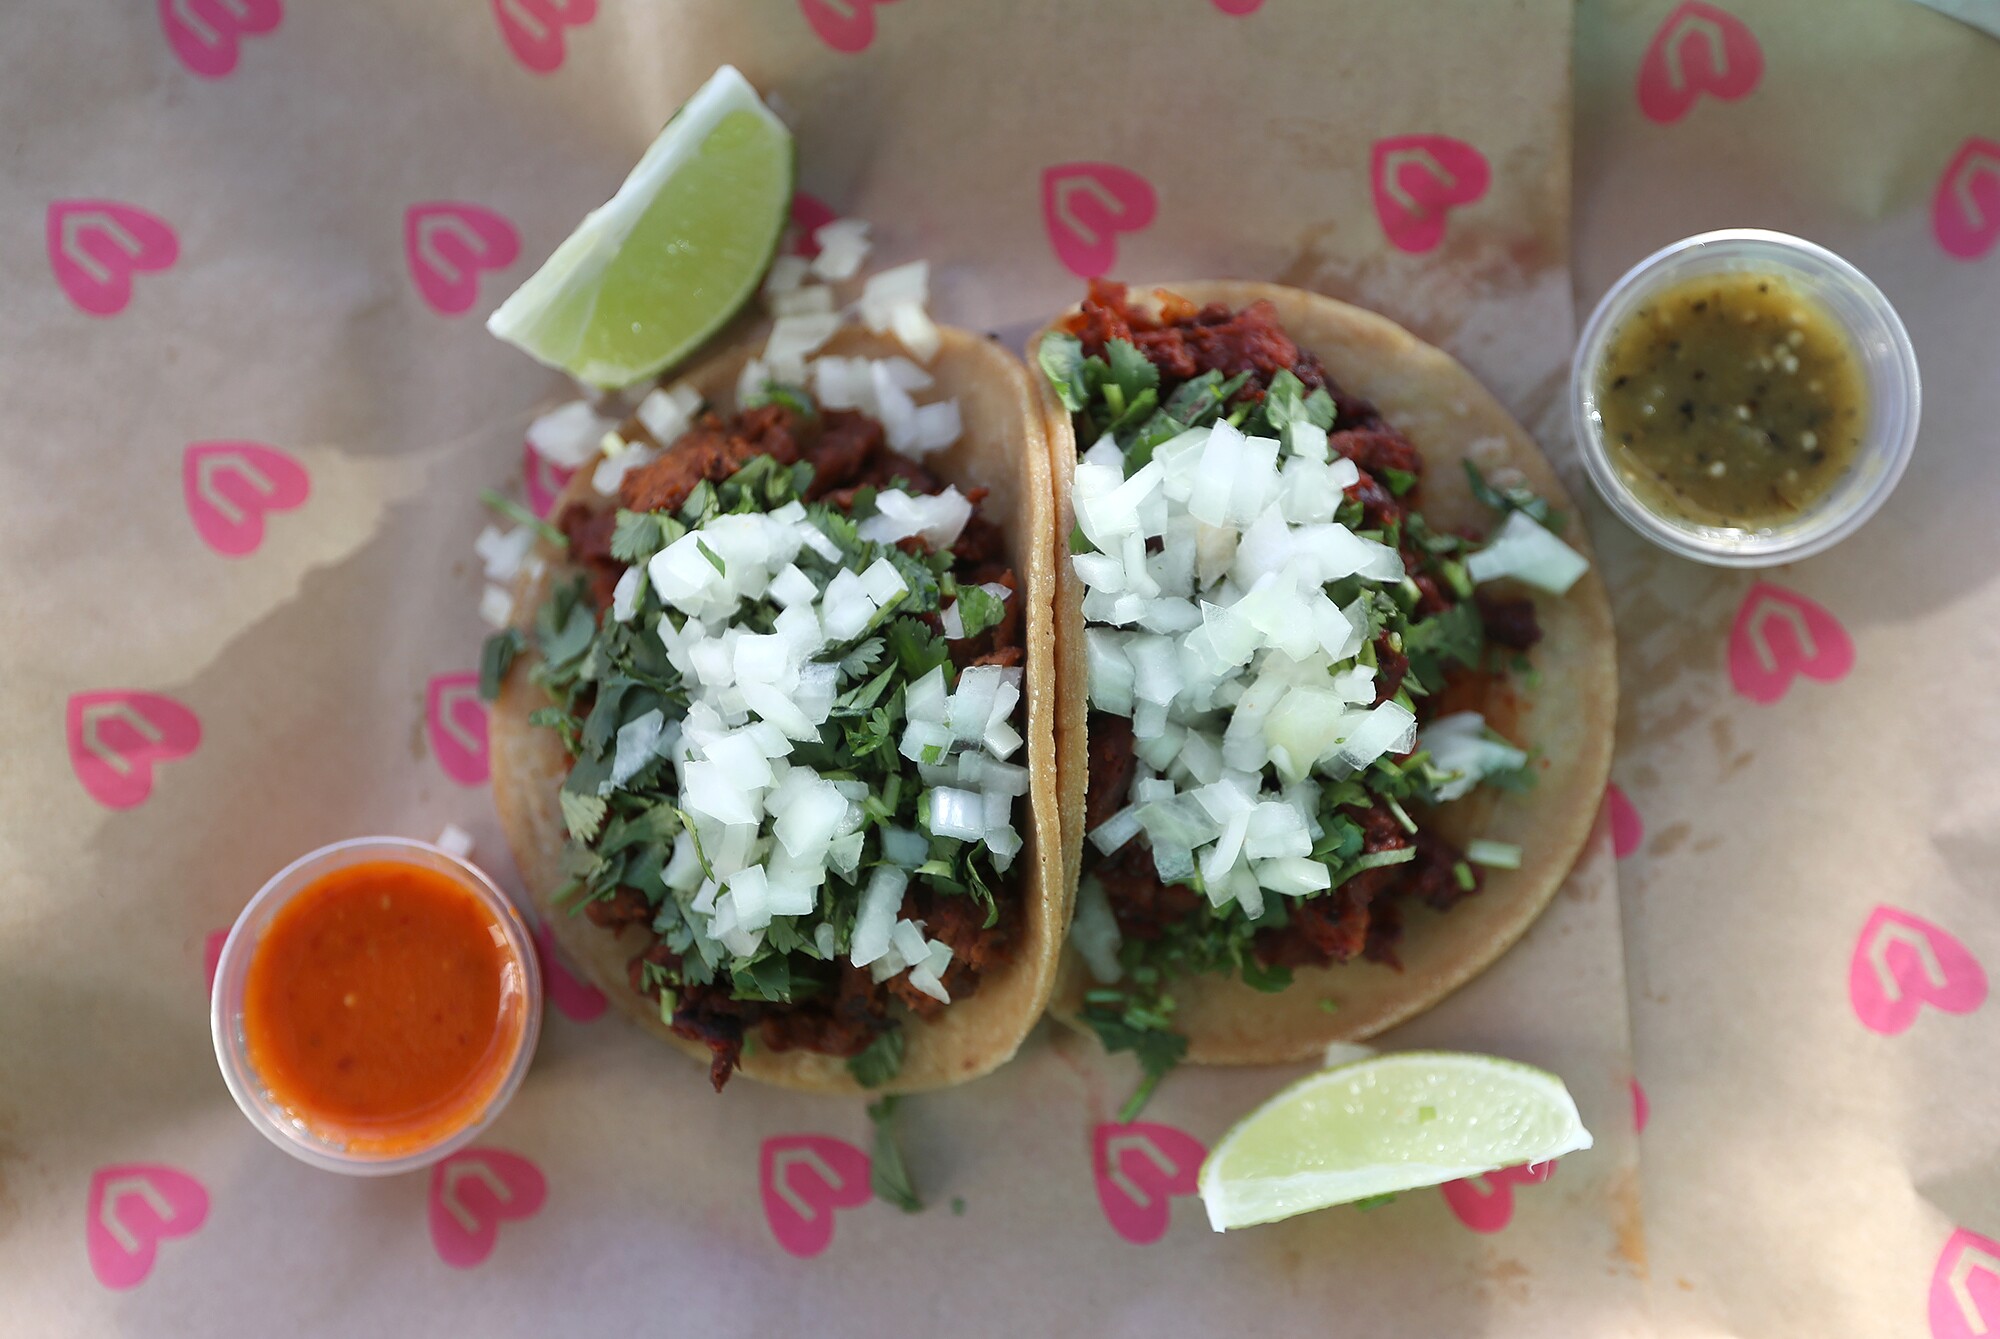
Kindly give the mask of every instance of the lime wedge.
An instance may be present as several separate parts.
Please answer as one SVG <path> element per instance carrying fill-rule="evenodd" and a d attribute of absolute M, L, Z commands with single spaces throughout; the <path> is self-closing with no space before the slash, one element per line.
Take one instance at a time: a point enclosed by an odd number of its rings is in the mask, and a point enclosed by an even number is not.
<path fill-rule="evenodd" d="M 539 269 L 491 315 L 487 329 L 541 361 L 598 387 L 620 387 L 654 375 L 694 351 L 751 299 L 784 231 L 793 189 L 793 137 L 736 69 L 724 65 L 672 118 L 610 201 L 590 213 Z"/>
<path fill-rule="evenodd" d="M 1484 1055 L 1438 1052 L 1383 1054 L 1321 1071 L 1281 1091 L 1235 1125 L 1211 1151 L 1200 1169 L 1197 1188 L 1217 1231 L 1270 1222 L 1321 1208 L 1553 1158 L 1590 1147 L 1592 1142 L 1560 1077 L 1529 1066 Z"/>

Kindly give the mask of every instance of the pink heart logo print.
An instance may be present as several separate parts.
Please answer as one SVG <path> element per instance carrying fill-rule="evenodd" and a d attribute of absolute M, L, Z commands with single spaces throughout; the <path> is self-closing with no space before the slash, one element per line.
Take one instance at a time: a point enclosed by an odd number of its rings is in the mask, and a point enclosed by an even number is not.
<path fill-rule="evenodd" d="M 1375 211 L 1386 238 L 1396 249 L 1413 254 L 1427 253 L 1443 242 L 1450 210 L 1477 202 L 1487 193 L 1491 178 L 1488 162 L 1478 150 L 1460 139 L 1434 134 L 1412 134 L 1377 140 L 1371 151 L 1371 188 Z"/>
<path fill-rule="evenodd" d="M 89 796 L 109 809 L 128 809 L 144 803 L 152 791 L 154 765 L 188 756 L 200 745 L 202 727 L 195 713 L 174 699 L 158 694 L 123 689 L 73 694 L 66 705 L 66 733 L 72 768 Z"/>
<path fill-rule="evenodd" d="M 549 999 L 563 1015 L 577 1022 L 590 1022 L 602 1015 L 608 1007 L 607 998 L 599 989 L 575 976 L 563 962 L 559 948 L 547 923 L 537 919 L 535 927 L 535 940 L 540 968 Z"/>
<path fill-rule="evenodd" d="M 1214 7 L 1223 13 L 1233 16 L 1249 16 L 1261 7 L 1263 0 L 1212 0 Z"/>
<path fill-rule="evenodd" d="M 1934 234 L 1941 247 L 1952 256 L 1968 260 L 1980 259 L 2000 242 L 2000 142 L 1972 136 L 1959 149 L 1940 178 L 1933 201 L 1932 217 Z"/>
<path fill-rule="evenodd" d="M 799 8 L 816 35 L 832 50 L 849 54 L 865 51 L 872 43 L 876 30 L 875 7 L 895 0 L 799 0 Z"/>
<path fill-rule="evenodd" d="M 1928 1320 L 1931 1339 L 1987 1339 L 2000 1330 L 2000 1242 L 1962 1228 L 1955 1230 L 1937 1259 L 1929 1292 Z"/>
<path fill-rule="evenodd" d="M 122 1290 L 137 1286 L 151 1274 L 160 1241 L 192 1234 L 202 1227 L 209 1210 L 209 1196 L 197 1178 L 174 1167 L 160 1164 L 127 1164 L 102 1167 L 93 1174 L 89 1188 L 86 1228 L 87 1252 L 94 1275 L 105 1287 Z"/>
<path fill-rule="evenodd" d="M 1851 670 L 1854 658 L 1853 643 L 1839 621 L 1821 605 L 1786 588 L 1760 581 L 1750 587 L 1734 619 L 1727 654 L 1731 681 L 1738 694 L 1762 705 L 1781 700 L 1798 674 L 1827 683 L 1839 680 Z"/>
<path fill-rule="evenodd" d="M 1612 838 L 1614 855 L 1618 859 L 1625 859 L 1637 852 L 1643 840 L 1644 828 L 1642 819 L 1626 795 L 1615 782 L 1606 786 L 1605 805 Z"/>
<path fill-rule="evenodd" d="M 1763 70 L 1763 53 L 1753 33 L 1735 16 L 1701 0 L 1687 0 L 1670 14 L 1650 42 L 1640 66 L 1636 95 L 1643 114 L 1655 123 L 1670 124 L 1684 117 L 1705 92 L 1728 102 L 1748 96 L 1757 86 Z"/>
<path fill-rule="evenodd" d="M 1042 206 L 1045 228 L 1057 259 L 1072 273 L 1085 279 L 1109 274 L 1117 266 L 1117 235 L 1143 230 L 1155 220 L 1158 201 L 1153 187 L 1139 174 L 1121 166 L 1100 162 L 1076 162 L 1049 167 L 1042 173 Z"/>
<path fill-rule="evenodd" d="M 478 676 L 476 672 L 454 672 L 437 675 L 426 684 L 426 737 L 441 768 L 449 778 L 463 786 L 484 785 L 489 775 L 488 736 L 488 714 L 478 695 Z"/>
<path fill-rule="evenodd" d="M 565 27 L 586 25 L 597 16 L 597 0 L 492 0 L 492 9 L 503 38 L 517 61 L 525 68 L 536 73 L 550 73 L 561 67 L 565 56 Z"/>
<path fill-rule="evenodd" d="M 1933 923 L 1893 907 L 1879 904 L 1871 913 L 1857 939 L 1849 964 L 1849 999 L 1859 1021 L 1872 1032 L 1893 1036 L 1908 1029 L 1926 1003 L 1948 1013 L 1967 1014 L 1981 1006 L 1988 993 L 1987 976 L 1978 961 L 1959 939 Z"/>
<path fill-rule="evenodd" d="M 803 1134 L 771 1137 L 763 1142 L 760 1155 L 760 1196 L 766 1220 L 782 1249 L 799 1258 L 817 1256 L 831 1244 L 836 1210 L 864 1205 L 871 1196 L 871 1160 L 865 1152 L 849 1143 L 826 1136 Z"/>
<path fill-rule="evenodd" d="M 214 552 L 236 558 L 255 552 L 264 538 L 266 512 L 294 509 L 307 501 L 311 483 L 306 469 L 285 453 L 261 443 L 224 441 L 191 444 L 184 452 L 182 473 L 185 504 L 199 536 Z"/>
<path fill-rule="evenodd" d="M 546 1179 L 538 1167 L 524 1156 L 496 1148 L 472 1147 L 450 1155 L 432 1168 L 428 1193 L 428 1220 L 433 1245 L 441 1261 L 454 1268 L 471 1268 L 485 1261 L 494 1250 L 501 1222 L 529 1219 L 543 1207 L 546 1197 Z"/>
<path fill-rule="evenodd" d="M 1497 1233 L 1509 1225 L 1513 1212 L 1513 1186 L 1535 1184 L 1545 1181 L 1555 1172 L 1556 1162 L 1552 1160 L 1544 1163 L 1506 1168 L 1480 1176 L 1443 1183 L 1440 1188 L 1447 1205 L 1464 1226 L 1478 1233 Z"/>
<path fill-rule="evenodd" d="M 424 302 L 440 315 L 455 316 L 470 310 L 478 299 L 478 274 L 512 265 L 519 255 L 519 237 L 513 225 L 500 214 L 483 206 L 461 202 L 432 202 L 413 206 L 406 212 L 404 234 L 406 259 L 414 283 Z"/>
<path fill-rule="evenodd" d="M 179 242 L 172 228 L 157 216 L 129 204 L 103 200 L 55 200 L 48 208 L 45 225 L 47 253 L 56 278 L 66 295 L 81 310 L 95 316 L 113 316 L 130 304 L 134 274 L 163 270 L 173 265 L 179 257 Z"/>
<path fill-rule="evenodd" d="M 273 33 L 284 18 L 281 0 L 158 0 L 158 13 L 165 36 L 179 60 L 196 76 L 213 79 L 229 75 L 237 66 L 241 37 Z"/>
<path fill-rule="evenodd" d="M 1148 1244 L 1160 1239 L 1169 1227 L 1172 1197 L 1196 1194 L 1198 1172 L 1206 1151 L 1200 1142 L 1177 1128 L 1150 1122 L 1126 1123 L 1098 1123 L 1093 1132 L 1093 1172 L 1098 1199 L 1108 1222 L 1119 1236 L 1132 1244 Z"/>
<path fill-rule="evenodd" d="M 525 491 L 534 514 L 543 520 L 548 517 L 563 489 L 576 471 L 558 466 L 541 457 L 530 445 L 524 443 L 523 470 Z"/>

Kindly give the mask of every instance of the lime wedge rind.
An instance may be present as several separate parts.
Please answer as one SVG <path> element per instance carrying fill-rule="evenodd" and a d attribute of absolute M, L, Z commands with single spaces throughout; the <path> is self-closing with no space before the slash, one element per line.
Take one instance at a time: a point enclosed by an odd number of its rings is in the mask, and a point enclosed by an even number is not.
<path fill-rule="evenodd" d="M 1215 1230 L 1249 1226 L 1378 1195 L 1406 1191 L 1527 1163 L 1539 1163 L 1589 1148 L 1592 1142 L 1561 1079 L 1543 1070 L 1494 1057 L 1444 1052 L 1413 1052 L 1369 1057 L 1316 1073 L 1282 1090 L 1224 1134 L 1202 1165 L 1197 1185 Z"/>
<path fill-rule="evenodd" d="M 538 359 L 595 386 L 618 387 L 655 375 L 699 348 L 753 298 L 784 233 L 795 176 L 795 148 L 789 132 L 734 67 L 724 66 L 676 113 L 608 201 L 590 212 L 535 273 L 491 315 L 488 331 Z"/>

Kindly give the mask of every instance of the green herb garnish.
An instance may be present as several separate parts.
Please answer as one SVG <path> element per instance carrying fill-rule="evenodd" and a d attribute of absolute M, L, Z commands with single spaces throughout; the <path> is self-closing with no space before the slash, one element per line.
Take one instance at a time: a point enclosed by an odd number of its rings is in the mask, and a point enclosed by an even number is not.
<path fill-rule="evenodd" d="M 900 1104 L 898 1096 L 888 1096 L 868 1105 L 867 1111 L 873 1126 L 873 1141 L 871 1161 L 871 1187 L 876 1197 L 895 1205 L 907 1213 L 920 1212 L 925 1207 L 915 1188 L 893 1127 L 893 1119 Z"/>

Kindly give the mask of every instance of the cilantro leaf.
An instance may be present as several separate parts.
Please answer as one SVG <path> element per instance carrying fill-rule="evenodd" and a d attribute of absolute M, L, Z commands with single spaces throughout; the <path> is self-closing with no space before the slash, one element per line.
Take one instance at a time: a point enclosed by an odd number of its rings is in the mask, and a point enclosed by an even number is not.
<path fill-rule="evenodd" d="M 488 702 L 497 699 L 502 683 L 516 658 L 525 645 L 525 640 L 518 628 L 508 627 L 488 637 L 482 647 L 479 674 L 479 697 Z"/>
<path fill-rule="evenodd" d="M 737 999 L 776 1001 L 790 1003 L 794 985 L 789 958 L 780 952 L 732 968 L 732 996 Z"/>
<path fill-rule="evenodd" d="M 1473 497 L 1482 504 L 1502 514 L 1517 510 L 1554 532 L 1560 533 L 1566 520 L 1562 513 L 1553 509 L 1547 500 L 1521 484 L 1501 489 L 1494 488 L 1474 462 L 1467 458 L 1462 462 Z"/>
<path fill-rule="evenodd" d="M 891 1027 L 880 1033 L 865 1049 L 846 1060 L 846 1067 L 857 1083 L 866 1088 L 878 1087 L 895 1077 L 902 1067 L 906 1041 L 902 1027 Z"/>
<path fill-rule="evenodd" d="M 1157 388 L 1159 381 L 1159 370 L 1130 340 L 1112 339 L 1106 345 L 1108 368 L 1107 386 L 1116 386 L 1124 402 L 1130 404 L 1144 391 Z"/>
<path fill-rule="evenodd" d="M 1172 1030 L 1163 1020 L 1135 1017 L 1132 1010 L 1113 1012 L 1100 1005 L 1090 1004 L 1080 1014 L 1109 1052 L 1132 1051 L 1139 1061 L 1143 1077 L 1140 1086 L 1117 1114 L 1120 1122 L 1129 1122 L 1137 1117 L 1163 1077 L 1180 1062 L 1188 1047 L 1188 1037 Z"/>
<path fill-rule="evenodd" d="M 980 586 L 963 586 L 959 588 L 957 605 L 965 639 L 974 637 L 1001 623 L 1005 613 L 1005 601 Z"/>
<path fill-rule="evenodd" d="M 664 518 L 655 513 L 639 513 L 621 509 L 616 514 L 614 531 L 609 546 L 612 557 L 631 566 L 646 562 L 664 547 L 659 521 Z"/>
<path fill-rule="evenodd" d="M 885 652 L 884 641 L 879 637 L 869 637 L 855 644 L 838 662 L 841 675 L 849 679 L 857 679 L 865 675 L 880 662 Z"/>
<path fill-rule="evenodd" d="M 1037 361 L 1065 408 L 1074 413 L 1087 407 L 1088 395 L 1081 342 L 1076 336 L 1063 332 L 1051 332 L 1043 337 L 1038 348 Z"/>
<path fill-rule="evenodd" d="M 702 537 L 696 536 L 696 546 L 701 555 L 706 559 L 719 575 L 727 576 L 727 568 L 724 559 L 711 548 Z"/>
<path fill-rule="evenodd" d="M 570 836 L 576 841 L 588 843 L 597 835 L 606 815 L 607 801 L 593 794 L 582 794 L 565 789 L 559 792 L 559 800 L 564 821 Z"/>
<path fill-rule="evenodd" d="M 599 687 L 597 697 L 590 712 L 584 721 L 580 742 L 585 755 L 592 758 L 600 758 L 623 722 L 622 707 L 624 694 L 636 685 L 632 679 L 618 677 L 607 681 Z"/>
<path fill-rule="evenodd" d="M 761 390 L 754 393 L 744 401 L 741 407 L 747 409 L 775 403 L 804 418 L 810 419 L 817 416 L 817 409 L 809 394 L 803 389 L 773 380 L 766 380 Z"/>
<path fill-rule="evenodd" d="M 1407 625 L 1402 634 L 1402 652 L 1409 657 L 1412 669 L 1425 684 L 1435 687 L 1443 683 L 1445 666 L 1454 664 L 1467 665 L 1477 664 L 1484 647 L 1484 631 L 1476 605 L 1460 602 L 1439 613 Z"/>
<path fill-rule="evenodd" d="M 893 655 L 911 681 L 921 678 L 933 668 L 949 665 L 950 659 L 947 644 L 941 635 L 931 632 L 925 624 L 913 617 L 896 617 L 886 625 L 887 641 Z"/>
<path fill-rule="evenodd" d="M 482 490 L 480 497 L 482 502 L 492 510 L 533 530 L 539 537 L 560 549 L 566 549 L 568 545 L 567 537 L 555 526 L 535 515 L 529 508 L 501 494 L 496 489 Z"/>
<path fill-rule="evenodd" d="M 871 1187 L 876 1197 L 895 1205 L 907 1213 L 922 1212 L 924 1205 L 914 1186 L 891 1122 L 899 1105 L 899 1097 L 889 1096 L 868 1105 L 867 1111 L 874 1128 L 871 1164 Z"/>

